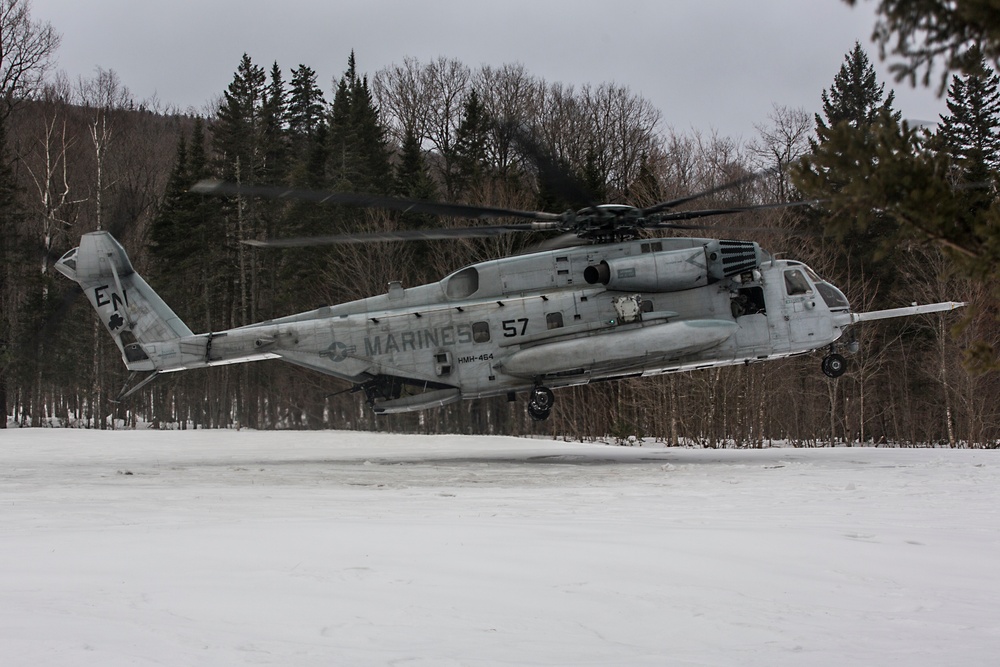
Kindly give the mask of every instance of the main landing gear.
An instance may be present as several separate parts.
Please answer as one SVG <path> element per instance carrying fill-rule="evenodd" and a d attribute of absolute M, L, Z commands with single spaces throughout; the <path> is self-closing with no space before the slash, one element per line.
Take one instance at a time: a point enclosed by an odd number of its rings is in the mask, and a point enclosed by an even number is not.
<path fill-rule="evenodd" d="M 550 416 L 554 401 L 554 395 L 550 388 L 542 386 L 537 386 L 531 391 L 528 403 L 528 412 L 532 419 L 536 421 L 544 421 Z"/>

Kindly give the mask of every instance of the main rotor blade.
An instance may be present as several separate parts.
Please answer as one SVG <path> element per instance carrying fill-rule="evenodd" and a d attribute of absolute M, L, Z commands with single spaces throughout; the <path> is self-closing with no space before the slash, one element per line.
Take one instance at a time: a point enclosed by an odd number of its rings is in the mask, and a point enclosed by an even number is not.
<path fill-rule="evenodd" d="M 250 239 L 242 242 L 248 245 L 265 248 L 287 248 L 339 244 L 356 244 L 374 242 L 453 239 L 462 238 L 490 238 L 509 233 L 538 231 L 546 229 L 544 225 L 534 225 L 529 222 L 520 224 L 446 228 L 434 229 L 394 230 L 308 237 L 293 237 L 280 239 L 258 240 Z"/>
<path fill-rule="evenodd" d="M 512 136 L 517 147 L 536 167 L 540 184 L 575 208 L 595 207 L 597 203 L 586 185 L 564 165 L 560 163 L 551 153 L 544 149 L 529 131 L 524 127 L 508 123 L 508 127 L 512 132 Z"/>
<path fill-rule="evenodd" d="M 201 180 L 189 189 L 193 193 L 229 196 L 257 196 L 273 199 L 291 199 L 326 204 L 339 204 L 367 208 L 380 208 L 402 212 L 475 219 L 482 219 L 511 217 L 532 220 L 558 222 L 563 216 L 551 213 L 484 206 L 429 202 L 420 200 L 391 197 L 380 195 L 318 191 L 277 186 L 243 185 L 212 180 Z"/>
<path fill-rule="evenodd" d="M 762 171 L 752 173 L 740 178 L 700 192 L 656 204 L 641 210 L 644 216 L 650 215 L 675 208 L 685 203 L 731 189 L 754 181 L 768 174 L 775 173 L 776 169 L 767 169 Z"/>
<path fill-rule="evenodd" d="M 660 214 L 653 221 L 642 226 L 647 229 L 670 228 L 685 228 L 683 227 L 675 227 L 667 223 L 671 221 L 687 220 L 720 215 L 726 215 L 752 211 L 799 207 L 817 204 L 821 200 L 805 200 L 807 201 L 790 202 L 712 209 L 706 209 Z"/>

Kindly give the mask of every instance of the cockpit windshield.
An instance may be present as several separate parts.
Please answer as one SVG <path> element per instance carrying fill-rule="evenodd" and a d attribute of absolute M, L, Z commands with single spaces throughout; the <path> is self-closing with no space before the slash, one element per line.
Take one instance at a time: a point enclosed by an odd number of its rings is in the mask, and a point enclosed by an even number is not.
<path fill-rule="evenodd" d="M 816 288 L 826 304 L 831 310 L 849 308 L 849 304 L 845 296 L 837 288 L 830 284 L 825 282 L 816 282 Z"/>
<path fill-rule="evenodd" d="M 823 279 L 810 268 L 807 266 L 803 266 L 807 274 L 814 284 L 816 289 L 830 310 L 849 308 L 849 303 L 843 293 L 837 288 Z"/>

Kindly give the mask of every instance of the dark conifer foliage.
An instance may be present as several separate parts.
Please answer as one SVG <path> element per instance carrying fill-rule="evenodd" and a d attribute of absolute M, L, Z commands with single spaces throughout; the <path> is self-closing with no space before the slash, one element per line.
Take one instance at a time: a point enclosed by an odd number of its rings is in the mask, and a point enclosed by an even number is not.
<path fill-rule="evenodd" d="M 855 128 L 863 128 L 876 122 L 880 113 L 888 112 L 898 121 L 901 115 L 892 109 L 894 98 L 894 92 L 890 90 L 886 96 L 884 84 L 878 82 L 875 70 L 860 43 L 856 42 L 854 47 L 845 57 L 845 61 L 834 78 L 833 86 L 822 93 L 822 115 L 816 114 L 817 133 L 822 139 L 823 133 L 839 123 L 844 122 Z"/>
<path fill-rule="evenodd" d="M 810 142 L 815 155 L 832 154 L 845 155 L 844 147 L 849 144 L 863 148 L 850 153 L 856 168 L 829 170 L 807 161 L 813 179 L 808 185 L 809 195 L 822 200 L 860 183 L 865 169 L 877 168 L 881 160 L 879 142 L 874 138 L 885 123 L 899 124 L 900 113 L 893 109 L 894 92 L 885 93 L 884 84 L 879 83 L 873 66 L 859 43 L 855 43 L 834 79 L 833 85 L 822 93 L 822 114 L 815 114 L 816 139 Z M 851 248 L 850 253 L 838 253 L 837 277 L 843 282 L 862 284 L 875 281 L 879 295 L 875 303 L 881 306 L 890 301 L 898 274 L 889 262 L 884 262 L 885 249 L 896 236 L 899 224 L 891 217 L 874 212 L 862 217 L 852 212 L 830 210 L 821 220 L 827 231 L 834 235 L 838 244 Z"/>
<path fill-rule="evenodd" d="M 971 65 L 964 76 L 954 76 L 948 91 L 947 105 L 950 113 L 942 116 L 938 136 L 942 149 L 948 153 L 954 161 L 959 181 L 966 186 L 975 186 L 982 193 L 989 193 L 992 189 L 990 181 L 994 178 L 1000 165 L 1000 77 L 991 69 L 978 51 L 973 51 Z"/>
<path fill-rule="evenodd" d="M 328 143 L 329 147 L 328 177 L 331 184 L 338 190 L 379 193 L 391 192 L 392 175 L 385 129 L 381 124 L 366 77 L 358 75 L 353 51 L 348 60 L 348 67 L 338 84 L 330 112 Z"/>
<path fill-rule="evenodd" d="M 16 183 L 7 151 L 6 128 L 6 120 L 0 116 L 0 412 L 0 428 L 6 428 L 8 415 L 7 390 L 9 376 L 15 357 L 11 348 L 16 339 L 12 325 L 16 321 L 12 311 L 17 306 L 10 289 L 15 285 L 23 285 L 23 276 L 19 274 L 20 262 L 16 259 L 19 248 L 19 220 L 22 214 Z"/>
<path fill-rule="evenodd" d="M 289 133 L 294 137 L 299 138 L 312 137 L 325 121 L 325 102 L 322 91 L 318 85 L 316 72 L 312 68 L 301 64 L 292 71 L 288 101 L 288 125 Z"/>
<path fill-rule="evenodd" d="M 486 151 L 489 129 L 488 121 L 477 91 L 473 88 L 463 104 L 462 118 L 457 130 L 453 147 L 453 158 L 446 163 L 452 167 L 446 175 L 445 187 L 451 198 L 458 199 L 466 195 L 470 186 L 480 181 L 487 170 Z"/>

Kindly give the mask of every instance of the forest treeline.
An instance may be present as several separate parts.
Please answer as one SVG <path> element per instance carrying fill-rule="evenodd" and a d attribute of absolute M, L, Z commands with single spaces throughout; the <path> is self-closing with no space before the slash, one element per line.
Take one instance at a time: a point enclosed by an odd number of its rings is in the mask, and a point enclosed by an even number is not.
<path fill-rule="evenodd" d="M 516 238 L 373 244 L 281 250 L 252 248 L 245 239 L 464 224 L 468 221 L 245 197 L 212 199 L 187 192 L 200 179 L 370 193 L 558 212 L 577 204 L 565 186 L 539 177 L 538 157 L 513 135 L 526 127 L 541 152 L 578 181 L 590 200 L 644 205 L 704 190 L 768 169 L 759 179 L 720 192 L 698 205 L 738 205 L 795 200 L 825 188 L 850 186 L 816 158 L 845 125 L 858 129 L 899 115 L 861 47 L 855 44 L 811 111 L 776 106 L 749 140 L 670 129 L 669 113 L 614 82 L 575 87 L 543 80 L 518 63 L 474 68 L 447 57 L 427 62 L 409 59 L 366 76 L 350 53 L 343 74 L 326 89 L 308 65 L 264 67 L 245 54 L 222 96 L 202 114 L 181 113 L 132 98 L 124 82 L 108 69 L 74 83 L 48 73 L 0 115 L 5 149 L 0 185 L 3 232 L 2 412 L 17 424 L 115 427 L 145 422 L 164 428 L 328 428 L 541 435 L 579 439 L 643 437 L 716 446 L 761 446 L 778 439 L 808 446 L 832 442 L 996 446 L 1000 437 L 999 375 L 968 361 L 968 350 L 998 346 L 996 291 L 954 262 L 940 244 L 902 237 L 889 215 L 852 224 L 843 210 L 790 208 L 729 217 L 712 237 L 752 239 L 779 256 L 800 259 L 843 289 L 857 311 L 955 299 L 971 303 L 966 317 L 949 314 L 868 323 L 855 328 L 860 346 L 844 376 L 834 381 L 819 372 L 819 356 L 563 389 L 550 421 L 532 422 L 523 405 L 500 398 L 468 401 L 419 413 L 376 417 L 366 408 L 363 396 L 336 379 L 273 361 L 168 374 L 119 405 L 112 402 L 129 375 L 83 296 L 51 267 L 86 232 L 107 228 L 124 244 L 136 268 L 194 331 L 220 330 L 384 292 L 390 280 L 413 286 L 437 279 L 466 264 L 515 252 L 539 240 Z M 981 69 L 955 77 L 949 93 L 949 114 L 935 132 L 925 132 L 918 149 L 950 156 L 951 178 L 969 207 L 992 206 L 1000 157 L 1000 100 L 995 72 L 983 60 Z"/>

